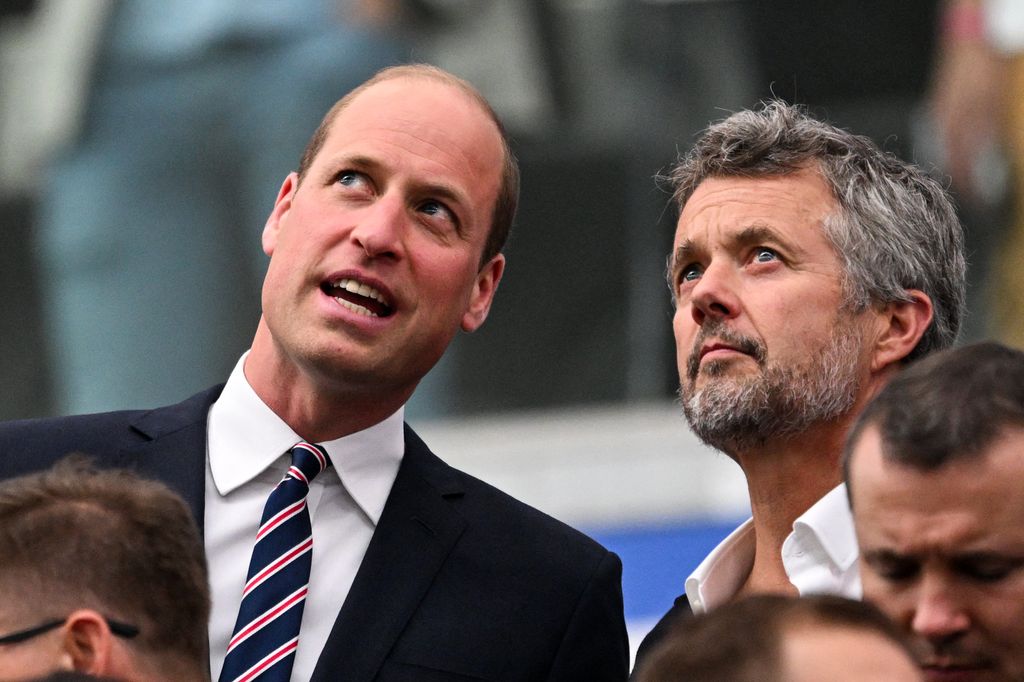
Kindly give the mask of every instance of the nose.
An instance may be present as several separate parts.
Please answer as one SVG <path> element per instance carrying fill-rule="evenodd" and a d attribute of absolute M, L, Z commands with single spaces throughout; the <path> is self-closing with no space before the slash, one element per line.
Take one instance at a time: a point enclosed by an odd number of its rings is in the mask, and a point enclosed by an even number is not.
<path fill-rule="evenodd" d="M 708 317 L 726 319 L 734 317 L 738 314 L 740 307 L 734 276 L 726 264 L 712 262 L 704 271 L 692 289 L 690 299 L 691 314 L 695 322 L 699 325 L 703 325 Z"/>
<path fill-rule="evenodd" d="M 915 633 L 931 641 L 938 641 L 952 639 L 967 631 L 971 624 L 971 620 L 964 603 L 956 597 L 955 591 L 936 578 L 926 577 L 922 582 L 913 614 L 911 625 Z"/>
<path fill-rule="evenodd" d="M 406 216 L 404 204 L 399 197 L 383 195 L 358 215 L 357 223 L 350 232 L 350 239 L 370 258 L 386 258 L 397 259 L 401 256 Z"/>

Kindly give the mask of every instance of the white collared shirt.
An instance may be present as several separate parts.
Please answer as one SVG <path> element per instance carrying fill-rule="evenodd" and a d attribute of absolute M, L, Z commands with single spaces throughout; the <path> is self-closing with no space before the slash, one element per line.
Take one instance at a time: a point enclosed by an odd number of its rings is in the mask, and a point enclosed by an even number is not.
<path fill-rule="evenodd" d="M 861 585 L 857 563 L 858 551 L 852 517 L 847 500 L 845 484 L 841 484 L 824 496 L 794 522 L 792 531 L 783 543 L 782 560 L 788 578 L 801 595 L 818 594 L 834 594 L 856 599 L 861 598 Z M 704 613 L 728 602 L 739 592 L 753 567 L 755 551 L 755 536 L 753 520 L 749 519 L 718 545 L 686 580 L 685 591 L 694 614 Z"/>
<path fill-rule="evenodd" d="M 255 536 L 266 500 L 291 463 L 287 451 L 301 439 L 258 397 L 244 377 L 244 354 L 209 413 L 204 535 L 213 604 L 210 623 L 211 677 L 217 680 L 235 622 Z M 314 544 L 308 595 L 304 608 L 299 643 L 291 679 L 308 681 L 356 575 L 397 474 L 404 451 L 403 408 L 369 429 L 321 444 L 329 454 L 333 466 L 313 480 L 306 503 L 311 515 Z"/>

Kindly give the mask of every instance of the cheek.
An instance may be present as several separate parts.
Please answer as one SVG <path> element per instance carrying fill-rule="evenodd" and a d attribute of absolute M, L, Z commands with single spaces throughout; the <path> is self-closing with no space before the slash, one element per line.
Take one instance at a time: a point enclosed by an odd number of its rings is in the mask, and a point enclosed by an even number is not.
<path fill-rule="evenodd" d="M 672 322 L 673 332 L 678 348 L 686 347 L 688 352 L 689 346 L 696 334 L 697 326 L 693 319 L 689 306 L 683 305 L 675 310 Z"/>
<path fill-rule="evenodd" d="M 1018 579 L 998 590 L 982 590 L 974 598 L 978 617 L 986 620 L 984 627 L 992 634 L 1001 638 L 1016 650 L 1019 650 L 1018 659 L 1024 664 L 1024 592 L 1024 580 Z"/>
<path fill-rule="evenodd" d="M 46 653 L 34 650 L 32 646 L 27 646 L 23 643 L 12 647 L 3 647 L 9 650 L 0 652 L 0 679 L 26 679 L 45 675 L 59 669 L 59 662 L 54 660 L 48 660 Z"/>
<path fill-rule="evenodd" d="M 861 565 L 861 576 L 864 599 L 873 603 L 890 617 L 898 622 L 908 621 L 914 609 L 914 591 L 911 587 L 893 585 L 890 581 L 881 579 L 869 568 Z"/>

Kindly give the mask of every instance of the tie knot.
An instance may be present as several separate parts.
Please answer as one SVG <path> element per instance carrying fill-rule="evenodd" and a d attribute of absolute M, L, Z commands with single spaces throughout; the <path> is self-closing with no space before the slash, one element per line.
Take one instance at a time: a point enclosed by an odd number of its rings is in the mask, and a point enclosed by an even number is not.
<path fill-rule="evenodd" d="M 321 446 L 304 442 L 300 442 L 291 448 L 292 462 L 288 475 L 304 483 L 308 486 L 314 478 L 330 465 L 330 461 L 325 450 Z"/>

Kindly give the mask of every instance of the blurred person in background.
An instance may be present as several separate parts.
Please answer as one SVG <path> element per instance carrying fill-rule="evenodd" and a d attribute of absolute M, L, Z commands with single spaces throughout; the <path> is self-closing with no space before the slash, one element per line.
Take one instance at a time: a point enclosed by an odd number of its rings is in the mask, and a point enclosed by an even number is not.
<path fill-rule="evenodd" d="M 860 548 L 864 596 L 886 611 L 906 633 L 921 643 L 921 666 L 928 681 L 946 680 L 1006 682 L 1024 680 L 1024 352 L 988 341 L 938 353 L 902 371 L 865 409 L 851 433 L 846 453 L 847 484 Z"/>
<path fill-rule="evenodd" d="M 635 682 L 860 682 L 919 682 L 921 678 L 913 655 L 901 631 L 880 611 L 870 604 L 830 595 L 816 595 L 800 599 L 776 595 L 759 595 L 728 604 L 713 612 L 680 622 L 672 629 L 634 673 Z"/>
<path fill-rule="evenodd" d="M 680 214 L 667 274 L 675 303 L 674 326 L 682 408 L 695 434 L 739 463 L 747 482 L 753 517 L 721 542 L 686 580 L 685 593 L 640 646 L 639 662 L 675 620 L 757 593 L 860 595 L 854 535 L 839 464 L 846 431 L 863 405 L 904 363 L 954 343 L 963 313 L 965 267 L 962 229 L 946 192 L 917 168 L 881 151 L 869 140 L 811 118 L 800 109 L 775 100 L 754 111 L 741 111 L 709 127 L 669 175 Z"/>
<path fill-rule="evenodd" d="M 281 179 L 295 165 L 309 131 L 335 99 L 387 65 L 404 59 L 406 51 L 396 27 L 403 5 L 399 0 L 236 0 L 164 2 L 157 0 L 77 2 L 40 0 L 34 18 L 54 31 L 39 31 L 34 69 L 25 70 L 20 96 L 10 98 L 22 111 L 9 119 L 32 132 L 33 122 L 55 118 L 38 112 L 62 112 L 62 129 L 47 142 L 52 161 L 42 182 L 37 237 L 45 338 L 53 355 L 54 412 L 66 413 L 163 404 L 189 394 L 228 372 L 260 310 L 256 292 L 265 266 L 252 238 Z M 11 140 L 26 137 L 24 130 L 10 132 Z"/>
<path fill-rule="evenodd" d="M 0 676 L 2 680 L 23 680 L 60 670 L 150 682 L 200 682 L 208 680 L 207 634 L 210 600 L 203 546 L 191 513 L 182 499 L 161 483 L 146 481 L 124 470 L 96 471 L 83 458 L 68 458 L 50 469 L 0 482 Z"/>
<path fill-rule="evenodd" d="M 929 116 L 936 130 L 937 161 L 949 177 L 961 207 L 967 231 L 969 249 L 972 254 L 971 329 L 973 338 L 985 338 L 993 335 L 1010 344 L 1024 347 L 1024 285 L 1019 264 L 1024 260 L 1024 4 L 1016 0 L 942 0 L 938 32 L 938 49 L 929 98 Z"/>

